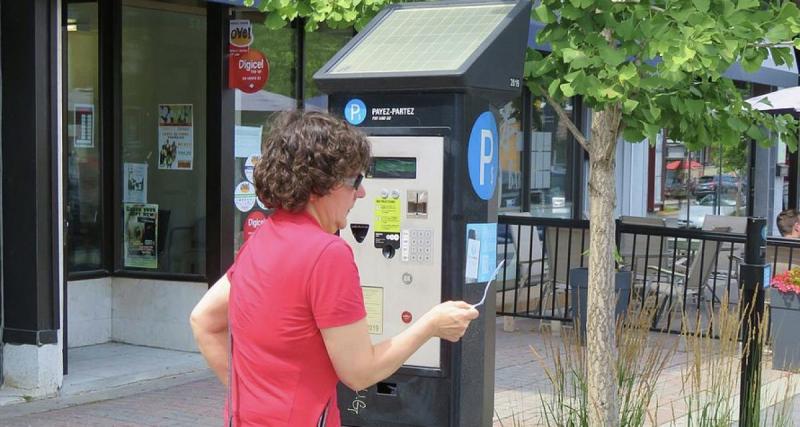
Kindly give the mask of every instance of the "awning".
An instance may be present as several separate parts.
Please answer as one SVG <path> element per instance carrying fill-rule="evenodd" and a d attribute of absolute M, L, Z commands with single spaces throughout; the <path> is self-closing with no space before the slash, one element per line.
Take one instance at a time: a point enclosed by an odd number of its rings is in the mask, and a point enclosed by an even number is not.
<path fill-rule="evenodd" d="M 800 86 L 780 90 L 748 99 L 747 100 L 753 107 L 758 110 L 776 113 L 792 113 L 796 114 L 800 113 Z"/>
<path fill-rule="evenodd" d="M 677 160 L 669 162 L 665 166 L 667 170 L 690 169 L 696 169 L 701 168 L 704 166 L 698 162 L 693 160 L 689 162 L 685 160 Z"/>

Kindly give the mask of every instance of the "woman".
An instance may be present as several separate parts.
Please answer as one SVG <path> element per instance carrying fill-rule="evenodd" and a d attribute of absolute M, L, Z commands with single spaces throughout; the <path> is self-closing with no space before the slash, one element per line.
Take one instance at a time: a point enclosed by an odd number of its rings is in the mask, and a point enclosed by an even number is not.
<path fill-rule="evenodd" d="M 258 198 L 275 211 L 241 249 L 232 267 L 206 294 L 191 313 L 191 325 L 200 350 L 217 376 L 226 385 L 231 371 L 230 390 L 226 413 L 230 410 L 234 426 L 341 426 L 336 400 L 336 382 L 341 381 L 352 390 L 361 390 L 391 375 L 427 340 L 436 337 L 455 342 L 462 337 L 470 321 L 479 313 L 466 302 L 446 302 L 435 307 L 399 335 L 374 345 L 369 337 L 358 272 L 351 248 L 334 233 L 346 226 L 348 212 L 366 192 L 361 183 L 370 158 L 370 145 L 364 134 L 340 120 L 320 112 L 291 112 L 282 114 L 262 146 L 263 156 L 254 169 Z M 228 320 L 232 337 L 232 364 L 228 352 Z"/>

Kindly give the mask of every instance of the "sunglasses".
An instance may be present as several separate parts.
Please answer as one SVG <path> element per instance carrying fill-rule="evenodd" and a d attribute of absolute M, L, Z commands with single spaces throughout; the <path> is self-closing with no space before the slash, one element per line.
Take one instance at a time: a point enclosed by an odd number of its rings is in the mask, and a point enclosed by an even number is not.
<path fill-rule="evenodd" d="M 345 185 L 350 186 L 357 191 L 360 187 L 364 176 L 361 172 L 357 176 L 343 179 L 343 182 Z"/>

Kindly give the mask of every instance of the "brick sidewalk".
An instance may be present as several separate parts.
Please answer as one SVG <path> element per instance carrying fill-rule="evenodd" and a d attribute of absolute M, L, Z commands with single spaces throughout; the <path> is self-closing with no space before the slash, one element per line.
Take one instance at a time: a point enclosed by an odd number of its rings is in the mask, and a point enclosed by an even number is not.
<path fill-rule="evenodd" d="M 111 391 L 91 397 L 68 398 L 63 401 L 39 401 L 0 408 L 0 427 L 47 426 L 174 426 L 198 427 L 223 425 L 222 412 L 226 391 L 209 372 L 202 372 L 196 377 L 187 376 L 160 380 L 150 385 L 135 386 L 127 391 Z M 533 355 L 532 347 L 541 355 L 547 356 L 544 334 L 538 333 L 538 323 L 527 320 L 519 320 L 515 332 L 502 332 L 502 322 L 498 322 L 495 380 L 495 414 L 493 425 L 506 427 L 515 425 L 534 426 L 541 424 L 541 393 L 549 393 L 550 386 L 540 364 Z M 658 415 L 659 422 L 666 422 L 676 415 L 680 417 L 683 413 L 680 375 L 684 363 L 681 355 L 675 355 L 659 382 L 661 408 Z M 791 375 L 766 368 L 762 373 L 764 382 L 773 382 Z M 800 396 L 796 396 L 790 417 L 796 423 L 800 422 Z M 672 413 L 673 407 L 678 413 Z"/>
<path fill-rule="evenodd" d="M 158 390 L 141 393 L 125 397 L 29 415 L 0 420 L 0 427 L 37 427 L 42 426 L 53 427 L 94 426 L 113 427 L 153 426 L 200 427 L 209 426 L 220 427 L 222 423 L 222 406 L 224 402 L 225 391 L 222 385 L 214 378 L 202 380 Z"/>

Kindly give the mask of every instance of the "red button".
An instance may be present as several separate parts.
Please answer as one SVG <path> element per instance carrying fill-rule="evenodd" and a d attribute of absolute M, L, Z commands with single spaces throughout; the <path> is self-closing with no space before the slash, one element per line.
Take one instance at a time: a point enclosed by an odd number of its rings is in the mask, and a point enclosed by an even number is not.
<path fill-rule="evenodd" d="M 404 311 L 401 315 L 401 320 L 405 323 L 407 324 L 411 322 L 412 320 L 412 315 L 410 312 L 406 311 Z"/>

